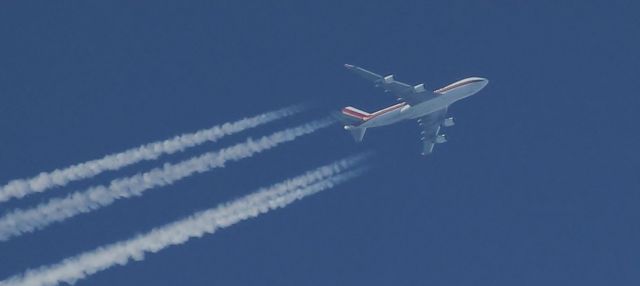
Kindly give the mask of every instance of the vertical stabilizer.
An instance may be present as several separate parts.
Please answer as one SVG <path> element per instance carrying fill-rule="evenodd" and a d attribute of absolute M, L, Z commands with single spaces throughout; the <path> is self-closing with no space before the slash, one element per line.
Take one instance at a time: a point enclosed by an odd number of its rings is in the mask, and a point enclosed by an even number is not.
<path fill-rule="evenodd" d="M 349 106 L 342 109 L 342 113 L 353 118 L 355 118 L 362 121 L 365 121 L 372 115 L 369 113 L 361 110 L 351 106 Z"/>

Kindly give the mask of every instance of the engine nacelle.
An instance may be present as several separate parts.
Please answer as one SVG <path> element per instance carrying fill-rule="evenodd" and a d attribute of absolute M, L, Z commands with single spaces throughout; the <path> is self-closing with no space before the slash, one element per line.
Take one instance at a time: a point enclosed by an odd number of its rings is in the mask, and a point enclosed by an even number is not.
<path fill-rule="evenodd" d="M 450 127 L 455 125 L 454 119 L 453 117 L 449 117 L 449 118 L 444 119 L 442 125 L 445 127 Z"/>
<path fill-rule="evenodd" d="M 437 136 L 436 137 L 434 141 L 436 144 L 441 144 L 447 142 L 447 139 L 445 135 L 443 134 L 441 134 Z"/>
<path fill-rule="evenodd" d="M 401 108 L 400 111 L 402 113 L 407 111 L 411 106 L 408 104 L 407 104 Z"/>
<path fill-rule="evenodd" d="M 426 91 L 425 86 L 424 88 L 424 84 L 419 84 L 413 87 L 415 93 L 420 93 Z"/>
<path fill-rule="evenodd" d="M 385 76 L 383 79 L 383 82 L 387 84 L 392 83 L 394 80 L 394 76 L 392 75 L 387 75 L 389 76 Z"/>

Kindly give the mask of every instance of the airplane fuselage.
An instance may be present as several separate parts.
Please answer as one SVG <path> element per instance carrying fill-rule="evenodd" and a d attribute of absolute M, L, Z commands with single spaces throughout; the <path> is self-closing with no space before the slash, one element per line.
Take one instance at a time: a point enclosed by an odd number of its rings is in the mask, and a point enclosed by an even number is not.
<path fill-rule="evenodd" d="M 475 94 L 487 85 L 488 80 L 476 77 L 471 77 L 456 82 L 437 90 L 433 91 L 434 96 L 430 99 L 412 106 L 404 102 L 394 105 L 371 114 L 371 116 L 358 127 L 368 128 L 384 126 L 396 123 L 400 121 L 414 119 L 422 117 L 434 112 L 444 109 L 455 102 Z"/>

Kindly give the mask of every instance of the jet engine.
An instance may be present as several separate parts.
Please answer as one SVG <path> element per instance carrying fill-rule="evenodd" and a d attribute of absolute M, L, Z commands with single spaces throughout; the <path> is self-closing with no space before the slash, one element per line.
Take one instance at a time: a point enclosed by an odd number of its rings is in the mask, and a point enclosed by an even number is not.
<path fill-rule="evenodd" d="M 433 141 L 437 144 L 441 144 L 447 142 L 446 136 L 443 134 L 439 134 L 441 135 L 436 136 L 435 140 Z"/>
<path fill-rule="evenodd" d="M 393 75 L 389 75 L 387 77 L 386 75 L 383 79 L 383 82 L 387 84 L 388 84 L 394 81 L 394 77 Z"/>
<path fill-rule="evenodd" d="M 425 86 L 424 88 L 424 84 L 419 84 L 415 86 L 414 87 L 414 93 L 420 93 L 426 91 Z"/>
<path fill-rule="evenodd" d="M 444 119 L 442 125 L 445 127 L 450 127 L 455 125 L 454 119 L 453 117 L 449 117 L 449 118 Z"/>

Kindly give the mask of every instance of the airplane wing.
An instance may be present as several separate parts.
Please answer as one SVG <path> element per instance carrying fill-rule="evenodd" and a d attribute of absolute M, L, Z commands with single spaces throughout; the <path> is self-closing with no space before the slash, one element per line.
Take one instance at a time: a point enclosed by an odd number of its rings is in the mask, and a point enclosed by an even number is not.
<path fill-rule="evenodd" d="M 398 99 L 407 102 L 410 106 L 427 100 L 433 96 L 433 92 L 427 92 L 422 84 L 415 86 L 415 87 L 405 83 L 394 80 L 393 75 L 383 76 L 353 65 L 345 64 L 345 67 L 356 74 L 372 82 L 378 87 L 382 87 L 387 92 L 393 93 Z"/>
<path fill-rule="evenodd" d="M 447 112 L 447 107 L 422 117 L 418 119 L 418 123 L 421 128 L 421 141 L 423 142 L 423 146 L 422 155 L 428 155 L 433 152 L 434 145 L 438 143 L 442 143 L 446 142 L 445 137 L 439 137 L 439 133 L 442 123 L 446 116 Z"/>

